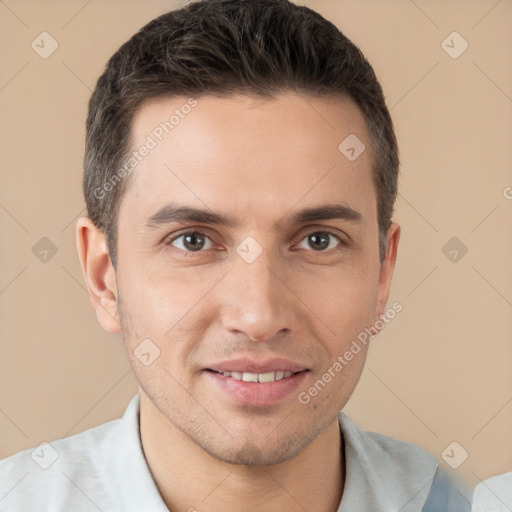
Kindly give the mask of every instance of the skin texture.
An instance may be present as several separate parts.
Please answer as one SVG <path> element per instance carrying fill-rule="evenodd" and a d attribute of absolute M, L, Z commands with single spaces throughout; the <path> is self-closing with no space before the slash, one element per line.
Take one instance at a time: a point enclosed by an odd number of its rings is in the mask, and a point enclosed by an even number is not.
<path fill-rule="evenodd" d="M 82 268 L 99 322 L 108 332 L 122 332 L 141 396 L 141 435 L 145 456 L 161 493 L 170 510 L 246 511 L 337 510 L 342 494 L 344 471 L 337 414 L 345 406 L 361 375 L 366 355 L 365 347 L 307 404 L 300 403 L 297 394 L 310 388 L 363 331 L 385 312 L 401 228 L 393 223 L 388 232 L 385 260 L 379 261 L 376 195 L 371 172 L 373 157 L 365 120 L 353 101 L 339 96 L 315 98 L 286 91 L 272 100 L 243 96 L 197 98 L 197 106 L 138 163 L 119 209 L 117 272 L 111 266 L 104 237 L 86 216 L 77 221 L 77 246 Z M 263 361 L 279 357 L 299 364 L 307 370 L 297 389 L 273 404 L 241 404 L 217 386 L 206 369 L 219 362 L 240 358 Z M 132 125 L 133 147 L 138 149 L 153 130 L 189 98 L 173 98 L 148 101 L 137 114 Z M 167 203 L 219 213 L 234 221 L 230 226 L 191 221 L 147 227 L 147 219 Z M 321 219 L 297 224 L 292 217 L 303 209 L 342 204 L 360 213 L 359 220 Z M 352 163 L 337 148 L 349 134 L 355 134 L 367 149 Z M 146 367 L 133 352 L 147 338 L 158 347 L 161 355 Z M 251 264 L 244 260 L 235 250 L 250 235 L 263 251 Z M 191 251 L 178 236 L 198 230 L 205 234 L 201 251 Z M 329 231 L 327 250 L 315 250 L 310 235 Z"/>

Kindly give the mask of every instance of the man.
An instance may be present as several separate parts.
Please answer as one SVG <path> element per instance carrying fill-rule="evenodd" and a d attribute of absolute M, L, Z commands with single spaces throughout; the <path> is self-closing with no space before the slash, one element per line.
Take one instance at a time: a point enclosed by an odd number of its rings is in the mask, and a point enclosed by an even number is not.
<path fill-rule="evenodd" d="M 0 467 L 0 507 L 5 510 L 202 511 L 465 511 L 471 507 L 442 471 L 437 460 L 419 448 L 377 434 L 363 432 L 341 412 L 352 393 L 364 367 L 369 338 L 400 305 L 386 308 L 401 229 L 391 219 L 397 190 L 398 154 L 392 123 L 374 72 L 357 48 L 333 25 L 314 12 L 284 0 L 212 0 L 193 4 L 153 20 L 115 53 L 99 80 L 88 110 L 84 187 L 88 216 L 77 221 L 77 248 L 90 295 L 101 326 L 109 332 L 122 333 L 139 389 L 123 418 L 4 460 Z M 35 464 L 38 457 L 51 463 Z"/>

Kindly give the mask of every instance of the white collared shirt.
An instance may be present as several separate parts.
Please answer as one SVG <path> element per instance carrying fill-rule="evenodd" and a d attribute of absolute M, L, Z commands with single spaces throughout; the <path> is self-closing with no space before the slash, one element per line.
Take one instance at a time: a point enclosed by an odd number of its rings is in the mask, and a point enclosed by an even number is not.
<path fill-rule="evenodd" d="M 91 511 L 114 512 L 168 512 L 152 476 L 143 453 L 140 435 L 139 411 L 140 399 L 138 393 L 130 402 L 123 417 L 66 438 L 43 444 L 36 448 L 23 451 L 0 461 L 0 512 L 87 512 Z M 422 512 L 432 490 L 434 477 L 439 473 L 439 463 L 434 457 L 418 447 L 375 433 L 361 431 L 344 413 L 340 413 L 339 420 L 344 443 L 346 478 L 342 499 L 338 512 Z M 190 510 L 205 510 L 191 496 Z M 469 506 L 444 509 L 456 512 L 469 511 Z"/>

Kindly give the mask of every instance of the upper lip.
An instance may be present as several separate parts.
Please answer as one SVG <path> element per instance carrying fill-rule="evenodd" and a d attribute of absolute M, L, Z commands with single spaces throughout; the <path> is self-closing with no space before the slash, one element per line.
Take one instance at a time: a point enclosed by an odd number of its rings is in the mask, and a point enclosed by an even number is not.
<path fill-rule="evenodd" d="M 225 361 L 210 365 L 206 369 L 212 370 L 218 372 L 223 372 L 258 373 L 256 374 L 279 371 L 290 371 L 295 373 L 303 371 L 308 369 L 304 365 L 280 358 L 275 358 L 262 361 L 257 361 L 249 359 L 240 359 Z"/>

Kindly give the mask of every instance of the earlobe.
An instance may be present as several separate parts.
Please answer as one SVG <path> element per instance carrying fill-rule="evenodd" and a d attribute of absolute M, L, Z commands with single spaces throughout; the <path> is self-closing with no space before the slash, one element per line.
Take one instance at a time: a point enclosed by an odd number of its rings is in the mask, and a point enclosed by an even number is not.
<path fill-rule="evenodd" d="M 113 333 L 121 333 L 121 327 L 118 317 L 118 295 L 115 271 L 108 253 L 108 248 L 105 236 L 93 223 L 88 217 L 80 217 L 76 224 L 76 244 L 78 255 L 89 294 L 91 303 L 95 310 L 100 325 L 107 331 Z"/>
<path fill-rule="evenodd" d="M 387 234 L 385 256 L 381 264 L 380 269 L 377 301 L 375 319 L 379 319 L 384 314 L 389 294 L 391 283 L 396 261 L 401 229 L 397 223 L 392 223 Z"/>

